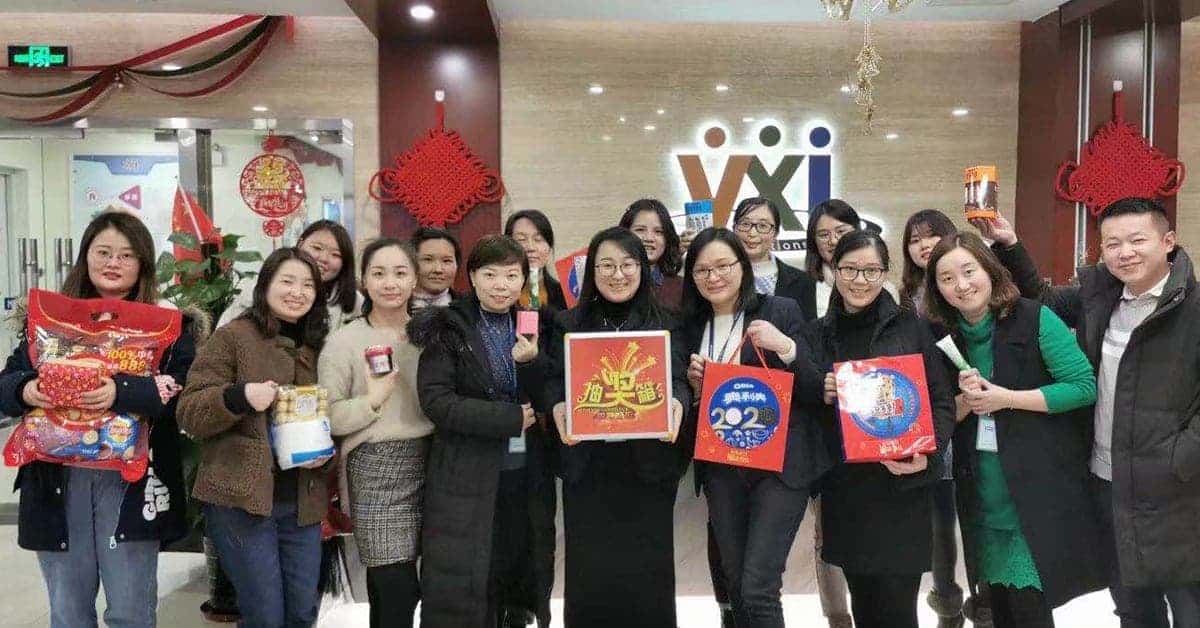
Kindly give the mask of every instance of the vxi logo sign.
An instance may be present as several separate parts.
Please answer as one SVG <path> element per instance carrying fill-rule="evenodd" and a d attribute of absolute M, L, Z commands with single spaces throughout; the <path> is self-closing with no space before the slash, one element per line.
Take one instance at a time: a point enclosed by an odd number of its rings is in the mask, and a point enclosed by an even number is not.
<path fill-rule="evenodd" d="M 740 198 L 755 195 L 771 199 L 781 212 L 780 234 L 776 246 L 782 251 L 803 251 L 805 226 L 809 208 L 832 197 L 833 134 L 828 126 L 818 122 L 809 124 L 801 135 L 808 145 L 794 150 L 782 144 L 783 134 L 777 124 L 767 124 L 759 129 L 757 139 L 762 148 L 734 147 L 729 144 L 727 131 L 718 124 L 707 125 L 702 134 L 703 145 L 695 152 L 677 152 L 675 156 L 690 200 L 713 199 L 714 224 L 727 226 L 733 208 Z M 705 166 L 723 168 L 714 190 Z M 769 163 L 778 161 L 770 171 L 763 158 Z M 752 189 L 745 189 L 748 181 Z"/>

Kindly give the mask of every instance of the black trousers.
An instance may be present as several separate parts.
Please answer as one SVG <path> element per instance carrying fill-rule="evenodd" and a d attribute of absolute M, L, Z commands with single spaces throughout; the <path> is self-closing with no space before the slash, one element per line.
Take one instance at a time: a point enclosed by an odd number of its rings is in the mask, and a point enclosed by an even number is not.
<path fill-rule="evenodd" d="M 516 625 L 522 625 L 526 614 L 532 615 L 535 610 L 529 596 L 533 590 L 532 529 L 529 512 L 529 484 L 526 468 L 500 472 L 493 522 L 493 536 L 488 593 L 489 617 L 494 617 L 498 626 L 508 616 L 515 616 L 520 618 Z"/>
<path fill-rule="evenodd" d="M 789 552 L 807 506 L 808 490 L 788 488 L 775 473 L 715 464 L 706 469 L 705 491 L 709 506 L 709 517 L 717 543 L 730 599 L 738 628 L 784 628 L 781 598 L 782 579 Z"/>
<path fill-rule="evenodd" d="M 1033 587 L 1017 588 L 992 584 L 989 588 L 993 622 L 994 628 L 1055 628 L 1051 609 L 1047 606 L 1043 593 Z"/>
<path fill-rule="evenodd" d="M 415 560 L 376 567 L 369 567 L 366 571 L 366 580 L 369 605 L 370 628 L 412 628 L 414 624 L 414 612 L 420 598 L 420 588 Z"/>
<path fill-rule="evenodd" d="M 851 597 L 851 604 L 854 623 L 857 628 L 918 628 L 917 609 L 917 598 L 922 574 L 904 574 L 900 575 L 884 574 L 860 574 L 844 572 Z"/>

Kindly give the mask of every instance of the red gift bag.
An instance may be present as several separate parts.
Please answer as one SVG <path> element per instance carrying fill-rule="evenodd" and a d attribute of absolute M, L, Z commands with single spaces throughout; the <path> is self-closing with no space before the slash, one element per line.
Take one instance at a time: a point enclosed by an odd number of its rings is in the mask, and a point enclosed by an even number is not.
<path fill-rule="evenodd" d="M 710 361 L 705 363 L 694 457 L 698 460 L 777 472 L 782 472 L 786 447 L 790 405 L 794 378 L 792 373 L 776 369 Z M 749 336 L 744 336 L 732 355 L 737 356 Z M 766 364 L 762 351 L 754 346 L 761 363 Z"/>
<path fill-rule="evenodd" d="M 834 363 L 833 368 L 837 384 L 837 395 L 844 451 L 847 462 L 875 462 L 908 458 L 917 453 L 930 453 L 937 449 L 923 356 L 918 354 Z"/>

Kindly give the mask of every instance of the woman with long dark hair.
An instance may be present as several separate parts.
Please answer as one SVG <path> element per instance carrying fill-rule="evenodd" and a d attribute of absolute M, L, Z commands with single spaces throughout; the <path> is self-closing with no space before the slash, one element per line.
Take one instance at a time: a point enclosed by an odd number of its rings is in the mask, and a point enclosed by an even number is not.
<path fill-rule="evenodd" d="M 416 380 L 421 407 L 436 427 L 428 460 L 422 540 L 422 625 L 471 628 L 522 627 L 535 617 L 540 628 L 550 626 L 550 594 L 553 582 L 553 512 L 544 505 L 553 498 L 554 484 L 543 482 L 545 463 L 538 448 L 530 446 L 530 429 L 536 425 L 535 408 L 542 409 L 545 363 L 536 338 L 516 333 L 517 302 L 528 274 L 528 264 L 523 248 L 510 238 L 494 234 L 478 240 L 467 259 L 467 271 L 472 291 L 446 307 L 433 305 L 420 310 L 409 323 L 409 337 L 422 351 Z"/>
<path fill-rule="evenodd" d="M 688 378 L 694 399 L 700 396 L 705 365 L 711 362 L 735 363 L 793 372 L 795 392 L 790 407 L 788 432 L 775 438 L 786 438 L 784 468 L 776 473 L 721 464 L 696 462 L 696 469 L 709 503 L 709 516 L 737 626 L 782 628 L 784 621 L 781 600 L 782 575 L 813 484 L 833 464 L 815 419 L 822 410 L 819 399 L 824 379 L 813 364 L 801 309 L 792 299 L 756 294 L 752 262 L 735 233 L 723 228 L 708 228 L 697 233 L 685 262 L 683 297 L 684 335 L 690 355 Z M 696 416 L 694 407 L 686 430 L 694 435 L 695 423 L 712 419 Z M 744 334 L 749 341 L 737 349 Z"/>
<path fill-rule="evenodd" d="M 359 315 L 362 301 L 355 277 L 355 258 L 353 241 L 344 226 L 331 220 L 323 219 L 314 222 L 305 228 L 295 246 L 307 255 L 316 263 L 321 275 L 320 286 L 328 312 L 329 330 L 334 331 Z M 234 302 L 230 304 L 220 317 L 217 326 L 220 327 L 237 318 L 253 305 L 253 290 L 243 288 Z"/>
<path fill-rule="evenodd" d="M 125 482 L 118 471 L 89 469 L 37 461 L 19 468 L 15 488 L 21 492 L 16 543 L 24 549 L 36 551 L 50 600 L 50 627 L 59 628 L 96 626 L 96 596 L 103 583 L 107 604 L 103 619 L 110 626 L 151 627 L 156 624 L 158 553 L 162 545 L 183 537 L 187 530 L 178 427 L 176 423 L 177 386 L 184 385 L 195 354 L 195 341 L 207 334 L 208 318 L 200 312 L 185 316 L 182 334 L 164 353 L 155 378 L 119 374 L 104 378 L 102 387 L 84 394 L 85 408 L 137 415 L 150 426 L 150 468 L 139 482 Z M 95 217 L 84 230 L 77 259 L 64 283 L 61 293 L 68 297 L 117 299 L 153 305 L 159 303 L 153 238 L 143 223 L 132 215 L 109 211 Z M 30 360 L 28 342 L 23 338 L 0 373 L 0 414 L 18 417 L 33 409 L 52 407 L 49 399 L 41 390 L 36 367 Z"/>
<path fill-rule="evenodd" d="M 310 625 L 316 621 L 319 604 L 318 583 L 322 553 L 320 523 L 328 508 L 327 473 L 329 459 L 319 459 L 294 469 L 282 470 L 277 463 L 269 439 L 269 415 L 280 385 L 312 385 L 317 383 L 317 358 L 328 331 L 328 311 L 318 303 L 322 275 L 315 261 L 296 248 L 279 248 L 267 258 L 254 288 L 252 306 L 238 318 L 217 330 L 198 354 L 179 403 L 180 426 L 199 443 L 201 457 L 192 496 L 203 503 L 207 535 L 215 545 L 221 565 L 235 587 L 243 623 L 247 626 Z"/>
<path fill-rule="evenodd" d="M 806 247 L 805 270 L 816 283 L 815 293 L 817 317 L 823 317 L 827 311 L 834 288 L 835 280 L 832 265 L 832 255 L 841 237 L 854 230 L 867 229 L 866 224 L 860 217 L 855 208 L 842 199 L 830 199 L 816 205 L 810 210 L 805 236 Z M 884 289 L 890 293 L 894 299 L 898 299 L 898 293 L 894 285 L 885 278 L 883 284 Z"/>
<path fill-rule="evenodd" d="M 819 321 L 821 364 L 826 369 L 839 362 L 919 353 L 923 359 L 937 445 L 936 453 L 912 455 L 911 459 L 878 463 L 843 463 L 835 466 L 823 483 L 821 508 L 824 561 L 842 567 L 849 587 L 854 623 L 860 628 L 917 628 L 917 595 L 922 573 L 930 569 L 932 549 L 932 485 L 942 475 L 942 452 L 953 430 L 955 405 L 949 374 L 926 322 L 899 306 L 882 287 L 890 263 L 886 244 L 878 234 L 858 230 L 842 235 L 830 259 L 837 283 L 827 315 Z M 836 401 L 836 387 L 832 371 L 825 375 L 825 401 L 832 406 Z M 840 432 L 835 412 L 830 411 L 827 424 L 834 439 Z"/>
<path fill-rule="evenodd" d="M 926 284 L 929 316 L 949 329 L 972 368 L 959 374 L 958 420 L 963 421 L 956 432 L 955 463 L 965 549 L 976 557 L 967 563 L 974 579 L 989 589 L 993 624 L 998 628 L 1050 628 L 1055 624 L 1050 610 L 1082 594 L 1105 587 L 1105 573 L 1095 548 L 1101 547 L 1099 530 L 1090 510 L 1088 479 L 1090 416 L 1071 411 L 1091 405 L 1096 399 L 1096 376 L 1070 329 L 1044 305 L 1020 297 L 1009 273 L 979 237 L 970 232 L 944 237 L 930 256 Z"/>
<path fill-rule="evenodd" d="M 553 403 L 553 414 L 562 440 L 563 498 L 566 574 L 564 611 L 566 625 L 572 628 L 610 627 L 653 628 L 676 625 L 673 537 L 673 510 L 678 483 L 690 454 L 675 443 L 674 436 L 666 440 L 592 441 L 581 443 L 570 438 L 565 429 L 564 337 L 567 333 L 674 330 L 677 322 L 654 297 L 650 264 L 643 241 L 626 228 L 614 227 L 600 231 L 590 241 L 579 305 L 556 316 L 554 336 L 549 344 L 552 371 L 546 381 L 548 403 Z M 671 397 L 669 403 L 673 424 L 678 426 L 690 399 L 686 375 L 686 349 L 679 333 L 671 334 Z"/>
<path fill-rule="evenodd" d="M 548 319 L 554 311 L 567 309 L 561 284 L 547 272 L 553 268 L 554 233 L 548 217 L 541 211 L 534 209 L 519 210 L 510 215 L 505 222 L 504 235 L 513 238 L 524 250 L 529 261 L 530 275 L 519 300 L 522 307 L 547 311 Z"/>
<path fill-rule="evenodd" d="M 416 254 L 410 244 L 391 238 L 381 238 L 368 244 L 360 259 L 365 314 L 332 333 L 319 358 L 319 383 L 329 390 L 331 429 L 344 460 L 341 506 L 351 515 L 358 556 L 365 567 L 371 627 L 411 625 L 420 594 L 417 570 L 426 461 L 433 424 L 422 414 L 417 394 L 417 362 L 421 352 L 408 341 L 406 327 L 417 274 Z M 381 375 L 374 374 L 364 354 L 374 346 L 390 349 L 391 372 Z"/>
<path fill-rule="evenodd" d="M 926 267 L 933 250 L 942 238 L 957 233 L 957 228 L 945 214 L 935 209 L 923 209 L 912 214 L 906 221 L 902 238 L 904 246 L 900 293 L 900 305 L 923 315 L 924 308 Z"/>
<path fill-rule="evenodd" d="M 642 242 L 649 265 L 650 285 L 659 303 L 671 309 L 677 308 L 681 297 L 682 281 L 678 274 L 682 266 L 683 255 L 680 246 L 680 239 L 666 206 L 658 199 L 640 199 L 629 205 L 619 221 L 619 226 L 629 230 Z"/>

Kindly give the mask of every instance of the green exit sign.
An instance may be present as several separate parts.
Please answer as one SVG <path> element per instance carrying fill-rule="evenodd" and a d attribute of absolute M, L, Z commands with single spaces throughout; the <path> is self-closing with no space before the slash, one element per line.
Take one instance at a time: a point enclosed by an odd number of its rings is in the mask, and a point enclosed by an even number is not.
<path fill-rule="evenodd" d="M 69 66 L 68 46 L 36 45 L 23 45 L 17 46 L 9 45 L 8 50 L 8 66 L 15 67 L 37 69 Z"/>

